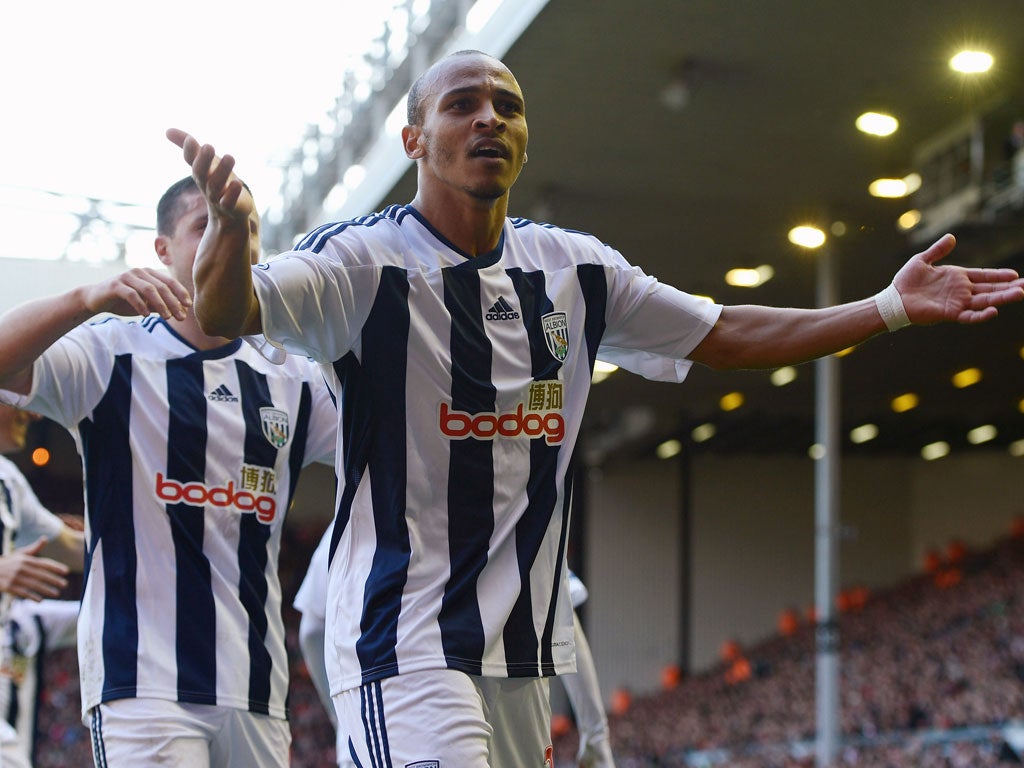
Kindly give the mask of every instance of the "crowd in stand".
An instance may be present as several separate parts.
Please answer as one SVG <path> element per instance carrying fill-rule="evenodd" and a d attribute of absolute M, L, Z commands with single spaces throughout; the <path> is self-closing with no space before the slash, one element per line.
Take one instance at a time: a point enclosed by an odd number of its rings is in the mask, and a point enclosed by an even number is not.
<path fill-rule="evenodd" d="M 1004 738 L 1002 727 L 1024 716 L 1024 536 L 1011 536 L 985 552 L 957 554 L 929 564 L 927 571 L 885 592 L 878 592 L 840 614 L 841 702 L 841 749 L 835 765 L 868 768 L 982 768 L 1023 762 Z M 683 679 L 657 694 L 631 697 L 627 711 L 611 715 L 612 742 L 620 768 L 715 765 L 737 768 L 804 768 L 814 765 L 815 655 L 813 626 L 806 624 L 741 651 L 749 676 L 729 675 L 735 662 Z M 292 679 L 290 698 L 293 767 L 328 768 L 334 765 L 333 733 L 298 653 L 296 630 L 299 618 L 290 606 L 306 565 L 299 553 L 312 551 L 321 530 L 314 526 L 286 528 L 281 562 Z M 80 723 L 77 669 L 74 650 L 55 652 L 46 668 L 44 701 L 38 722 L 44 739 L 37 755 L 37 768 L 92 764 L 87 731 Z M 577 739 L 572 729 L 555 739 L 556 766 L 572 766 Z"/>
<path fill-rule="evenodd" d="M 956 546 L 942 562 L 931 562 L 923 574 L 847 608 L 840 614 L 841 706 L 842 747 L 834 765 L 864 768 L 921 768 L 963 766 L 975 768 L 1022 762 L 1003 736 L 1003 727 L 1024 715 L 1024 539 L 1015 534 L 986 552 L 970 554 Z M 814 628 L 806 625 L 787 636 L 781 634 L 743 652 L 742 660 L 750 676 L 730 674 L 737 662 L 680 681 L 677 686 L 654 695 L 633 698 L 628 712 L 610 718 L 613 746 L 621 767 L 727 765 L 736 768 L 795 768 L 814 765 L 815 689 Z M 556 741 L 557 765 L 571 765 L 575 736 L 571 731 Z"/>

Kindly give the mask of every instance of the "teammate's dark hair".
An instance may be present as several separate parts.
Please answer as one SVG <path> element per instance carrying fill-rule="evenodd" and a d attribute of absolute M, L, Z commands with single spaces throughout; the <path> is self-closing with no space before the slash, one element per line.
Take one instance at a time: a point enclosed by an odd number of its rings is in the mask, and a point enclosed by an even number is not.
<path fill-rule="evenodd" d="M 173 184 L 167 189 L 160 199 L 157 206 L 157 234 L 165 236 L 172 236 L 178 221 L 183 213 L 185 207 L 181 202 L 182 197 L 189 194 L 199 194 L 199 190 L 192 176 L 186 176 Z"/>

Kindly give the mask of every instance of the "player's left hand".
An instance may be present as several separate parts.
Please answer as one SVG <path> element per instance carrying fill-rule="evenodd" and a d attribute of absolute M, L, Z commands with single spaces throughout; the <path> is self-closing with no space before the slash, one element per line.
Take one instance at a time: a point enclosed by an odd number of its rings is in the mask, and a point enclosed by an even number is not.
<path fill-rule="evenodd" d="M 978 323 L 994 318 L 998 312 L 998 307 L 1024 299 L 1024 282 L 1012 268 L 967 268 L 959 266 L 936 264 L 954 249 L 956 242 L 952 234 L 946 234 L 924 251 L 913 256 L 897 273 L 893 281 L 899 291 L 908 316 L 914 324 L 924 325 L 947 321 L 963 323 Z"/>

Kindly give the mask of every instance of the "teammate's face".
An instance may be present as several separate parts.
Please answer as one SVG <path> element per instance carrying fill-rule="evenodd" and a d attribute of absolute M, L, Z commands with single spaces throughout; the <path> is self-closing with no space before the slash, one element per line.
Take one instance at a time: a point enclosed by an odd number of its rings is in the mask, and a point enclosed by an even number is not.
<path fill-rule="evenodd" d="M 498 61 L 482 55 L 464 55 L 445 60 L 439 64 L 424 98 L 422 126 L 408 126 L 405 136 L 407 155 L 421 161 L 422 181 L 428 184 L 436 182 L 484 201 L 496 200 L 506 194 L 517 178 L 525 162 L 528 132 L 522 93 L 512 73 Z"/>
<path fill-rule="evenodd" d="M 4 454 L 18 451 L 24 448 L 27 440 L 28 425 L 39 417 L 32 413 L 5 405 L 0 405 L 0 453 Z"/>
<path fill-rule="evenodd" d="M 204 197 L 198 192 L 183 195 L 179 201 L 182 212 L 177 221 L 172 236 L 157 236 L 155 246 L 159 257 L 175 278 L 194 294 L 192 274 L 196 253 L 208 223 L 208 210 Z M 259 230 L 260 222 L 258 214 L 254 212 L 249 218 L 250 244 L 250 261 L 254 264 L 258 263 L 260 250 L 259 239 Z"/>

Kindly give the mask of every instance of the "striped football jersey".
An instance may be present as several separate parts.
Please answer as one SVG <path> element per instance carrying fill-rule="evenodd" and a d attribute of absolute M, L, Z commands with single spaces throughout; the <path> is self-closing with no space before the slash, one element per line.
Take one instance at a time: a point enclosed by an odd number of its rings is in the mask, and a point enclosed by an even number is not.
<path fill-rule="evenodd" d="M 78 327 L 55 343 L 34 364 L 32 390 L 26 398 L 7 397 L 68 427 L 81 454 L 85 484 L 87 553 L 78 642 L 84 711 L 111 699 L 139 697 L 232 707 L 284 718 L 288 678 L 277 566 L 282 524 L 303 464 L 332 460 L 338 414 L 320 368 L 307 358 L 293 357 L 276 366 L 239 339 L 214 350 L 197 351 L 156 315 L 137 322 L 114 318 Z"/>
<path fill-rule="evenodd" d="M 339 497 L 329 575 L 327 638 L 332 693 L 392 675 L 432 668 L 449 668 L 486 676 L 534 677 L 573 671 L 573 624 L 565 562 L 574 449 L 597 355 L 651 378 L 679 381 L 691 365 L 686 357 L 715 323 L 721 308 L 659 283 L 592 236 L 520 219 L 507 220 L 497 249 L 471 259 L 442 237 L 410 206 L 392 206 L 384 212 L 314 230 L 294 250 L 253 270 L 266 338 L 331 367 L 334 391 L 340 392 Z"/>

